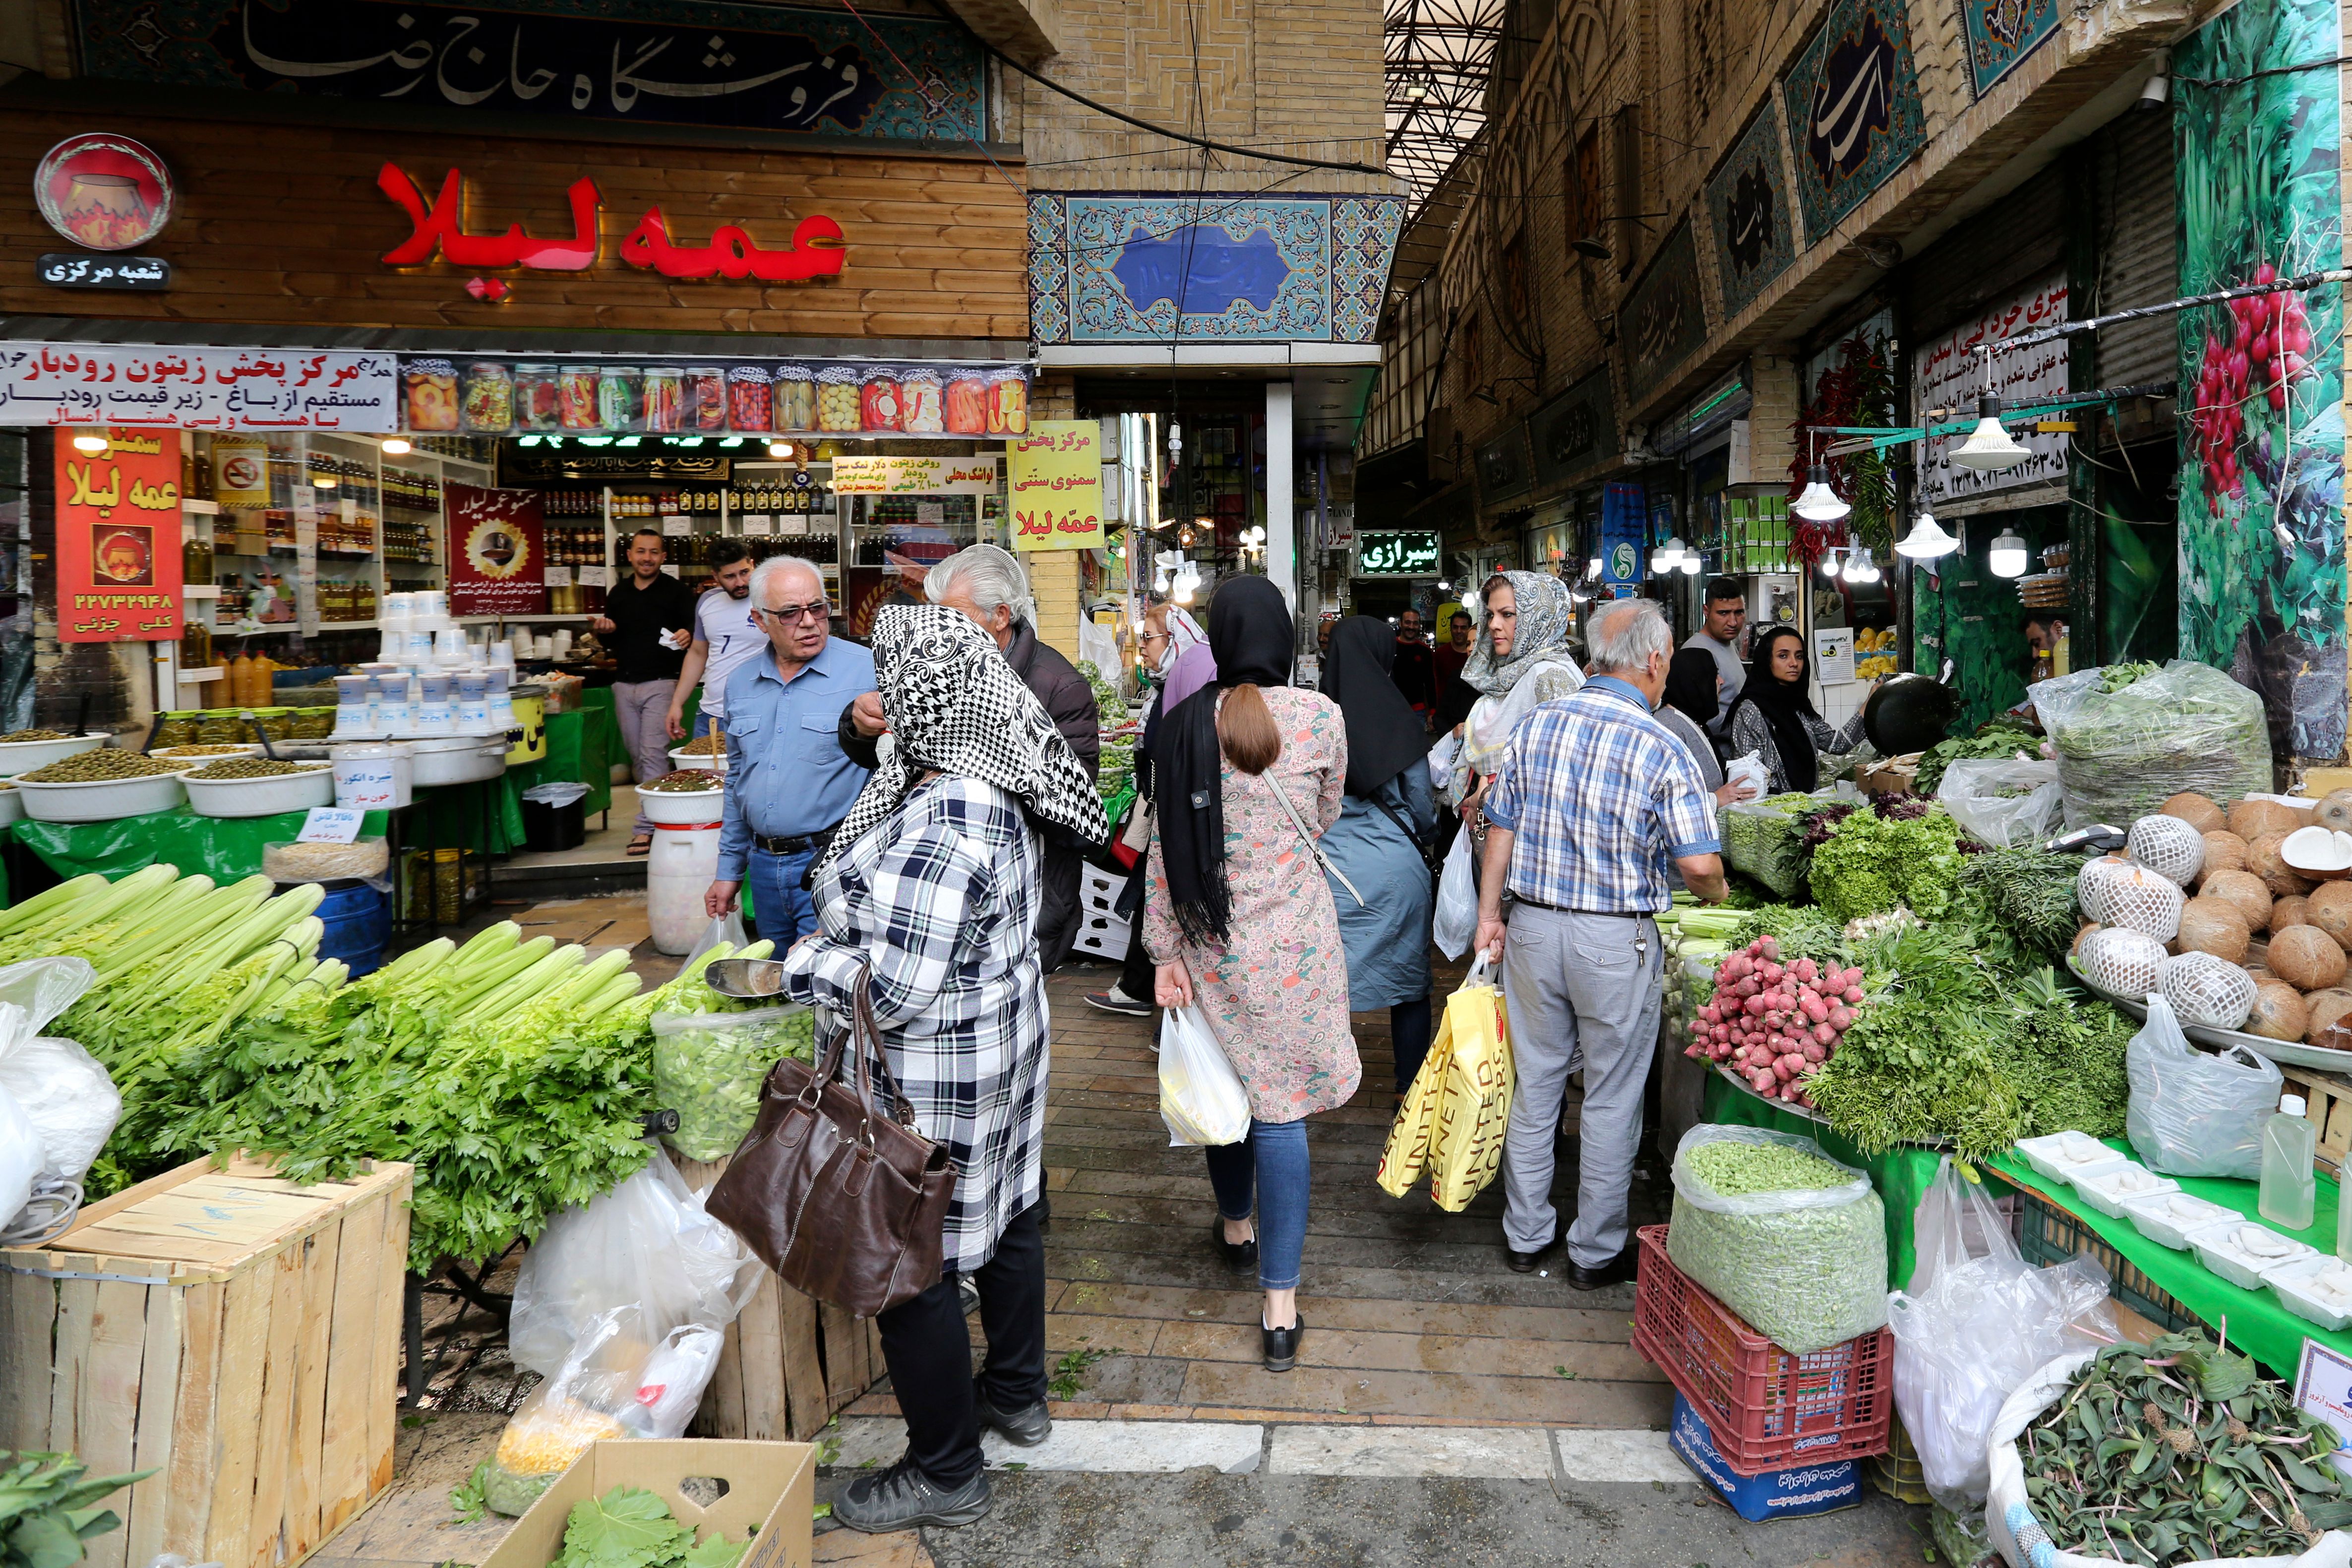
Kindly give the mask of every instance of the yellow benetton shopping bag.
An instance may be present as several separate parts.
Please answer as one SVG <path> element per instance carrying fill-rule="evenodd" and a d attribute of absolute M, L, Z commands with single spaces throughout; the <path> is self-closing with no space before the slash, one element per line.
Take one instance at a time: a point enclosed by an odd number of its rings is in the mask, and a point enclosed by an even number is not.
<path fill-rule="evenodd" d="M 1425 1168 L 1430 1172 L 1433 1200 L 1448 1212 L 1460 1212 L 1492 1179 L 1500 1163 L 1515 1079 L 1504 995 L 1491 979 L 1491 966 L 1482 955 L 1460 989 L 1452 994 L 1426 1060 L 1404 1099 L 1383 1154 L 1378 1176 L 1380 1185 L 1392 1195 L 1402 1196 Z"/>

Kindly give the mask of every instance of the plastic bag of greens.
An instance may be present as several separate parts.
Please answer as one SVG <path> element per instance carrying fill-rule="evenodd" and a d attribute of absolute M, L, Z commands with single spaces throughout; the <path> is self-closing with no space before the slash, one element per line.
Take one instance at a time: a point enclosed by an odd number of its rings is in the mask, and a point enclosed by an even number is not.
<path fill-rule="evenodd" d="M 2268 1059 L 2242 1046 L 2210 1055 L 2190 1047 L 2164 994 L 2156 991 L 2146 997 L 2147 1021 L 2127 1045 L 2126 1061 L 2129 1088 L 2126 1132 L 2131 1145 L 2151 1169 L 2170 1175 L 2255 1179 L 2260 1176 L 2262 1126 L 2277 1108 L 2284 1086 L 2281 1070 Z"/>
<path fill-rule="evenodd" d="M 2103 822 L 2121 826 L 2155 811 L 2174 794 L 2193 791 L 2224 802 L 2272 788 L 2271 743 L 2261 697 L 2210 665 L 2177 660 L 2133 680 L 2131 667 L 2095 668 L 2034 684 L 2028 692 L 2056 756 L 2068 830 Z"/>
<path fill-rule="evenodd" d="M 752 1256 L 734 1232 L 705 1212 L 703 1194 L 691 1190 L 657 1148 L 645 1167 L 586 1206 L 566 1208 L 555 1215 L 529 1250 L 517 1278 L 509 1322 L 509 1354 L 518 1365 L 552 1378 L 602 1316 L 620 1307 L 637 1308 L 645 1331 L 656 1339 L 680 1326 L 697 1323 L 721 1329 L 735 1317 L 761 1277 Z"/>
<path fill-rule="evenodd" d="M 776 1061 L 785 1056 L 813 1061 L 814 1016 L 806 1006 L 794 1005 L 735 1012 L 656 1015 L 652 1020 L 652 1075 L 658 1103 L 677 1113 L 679 1125 L 666 1140 L 678 1154 L 695 1161 L 715 1161 L 732 1154 L 754 1124 L 764 1079 Z"/>
<path fill-rule="evenodd" d="M 2113 1333 L 2105 1274 L 2086 1257 L 2044 1270 L 2022 1260 L 2001 1215 L 1980 1185 L 1966 1181 L 1946 1157 L 1914 1215 L 1917 1258 L 1910 1289 L 1889 1296 L 1887 1318 L 1895 1337 L 1895 1384 L 1898 1412 L 1919 1456 L 1924 1483 L 1943 1508 L 1967 1512 L 1987 1495 L 1987 1437 L 2005 1399 L 2043 1363 Z"/>
<path fill-rule="evenodd" d="M 1945 769 L 1936 797 L 1963 830 L 1983 843 L 2001 848 L 2037 847 L 2058 832 L 2063 807 L 2059 766 L 2047 761 L 2011 759 L 1954 761 Z"/>
<path fill-rule="evenodd" d="M 1832 1161 L 1809 1139 L 1763 1129 L 1704 1123 L 1688 1131 L 1677 1145 L 1671 1173 L 1675 1191 L 1666 1249 L 1675 1265 L 1755 1329 L 1790 1352 L 1807 1354 L 1878 1328 L 1885 1322 L 1887 1268 L 1884 1207 L 1864 1173 Z"/>
<path fill-rule="evenodd" d="M 1761 884 L 1784 901 L 1803 897 L 1810 856 L 1804 842 L 1809 823 L 1803 812 L 1816 802 L 1802 793 L 1791 793 L 1719 807 L 1718 818 L 1724 858 L 1731 868 Z"/>

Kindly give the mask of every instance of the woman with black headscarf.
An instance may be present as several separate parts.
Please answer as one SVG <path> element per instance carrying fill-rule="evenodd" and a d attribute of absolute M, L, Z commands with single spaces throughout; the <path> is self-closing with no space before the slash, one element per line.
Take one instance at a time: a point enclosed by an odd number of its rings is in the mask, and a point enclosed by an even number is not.
<path fill-rule="evenodd" d="M 1429 953 L 1433 903 L 1431 880 L 1419 845 L 1433 837 L 1436 825 L 1425 760 L 1426 741 L 1412 707 L 1389 677 L 1398 645 L 1392 630 L 1380 618 L 1355 615 L 1338 623 L 1323 668 L 1319 689 L 1342 710 L 1347 741 L 1346 791 L 1339 816 L 1321 839 L 1328 860 L 1361 895 L 1361 903 L 1335 879 L 1331 887 L 1346 955 L 1351 1012 L 1389 1009 L 1397 1091 L 1402 1096 L 1422 1067 L 1431 1037 L 1431 966 Z"/>
<path fill-rule="evenodd" d="M 1196 1003 L 1248 1093 L 1252 1126 L 1242 1142 L 1205 1150 L 1219 1213 L 1212 1238 L 1231 1268 L 1255 1268 L 1265 1297 L 1262 1322 L 1265 1365 L 1278 1373 L 1295 1366 L 1304 1327 L 1295 1306 L 1307 1214 L 1308 1171 L 1304 1117 L 1344 1104 L 1358 1088 L 1361 1068 L 1349 1031 L 1347 966 L 1331 889 L 1318 866 L 1318 838 L 1339 818 L 1349 764 L 1348 729 L 1339 706 L 1319 693 L 1291 688 L 1293 620 L 1278 589 L 1265 577 L 1239 576 L 1222 584 L 1210 606 L 1208 626 L 1216 677 L 1167 714 L 1154 755 L 1156 815 L 1143 935 L 1156 965 L 1155 998 L 1164 1008 Z"/>
<path fill-rule="evenodd" d="M 1699 715 L 1718 710 L 1721 675 L 1713 655 L 1701 648 L 1686 647 L 1675 653 L 1669 667 L 1664 689 L 1653 717 L 1683 742 L 1719 805 L 1752 798 L 1757 793 L 1752 784 L 1727 783 L 1722 763 Z"/>
<path fill-rule="evenodd" d="M 1820 785 L 1819 754 L 1850 752 L 1862 738 L 1862 711 L 1858 710 L 1843 730 L 1832 728 L 1815 710 L 1808 694 L 1809 665 L 1801 633 L 1783 625 L 1768 629 L 1754 639 L 1747 683 L 1724 721 L 1728 752 L 1736 758 L 1754 752 L 1766 767 L 1772 792 L 1811 791 Z"/>

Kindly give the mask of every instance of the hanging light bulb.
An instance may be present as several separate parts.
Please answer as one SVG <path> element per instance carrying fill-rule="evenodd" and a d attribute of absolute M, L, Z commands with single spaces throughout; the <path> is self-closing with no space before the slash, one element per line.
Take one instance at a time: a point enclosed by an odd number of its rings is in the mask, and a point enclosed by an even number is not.
<path fill-rule="evenodd" d="M 1979 419 L 1974 430 L 1963 443 L 1950 454 L 1950 460 L 1978 471 L 1992 471 L 2013 468 L 2034 455 L 2013 439 L 2000 421 L 2000 400 L 1989 394 L 1979 398 Z"/>
<path fill-rule="evenodd" d="M 100 455 L 110 450 L 110 441 L 104 435 L 93 433 L 82 433 L 72 437 L 72 444 L 77 450 L 89 455 Z"/>
<path fill-rule="evenodd" d="M 1858 585 L 1874 583 L 1880 580 L 1882 574 L 1875 565 L 1870 550 L 1867 546 L 1858 545 L 1850 552 L 1843 573 L 1845 582 Z"/>
<path fill-rule="evenodd" d="M 1933 560 L 1950 554 L 1959 548 L 1958 541 L 1943 530 L 1928 510 L 1923 504 L 1908 534 L 1894 546 L 1897 553 L 1915 560 Z"/>
<path fill-rule="evenodd" d="M 1588 561 L 1585 576 L 1587 582 L 1597 580 L 1603 574 L 1604 563 L 1601 557 L 1595 556 Z"/>
<path fill-rule="evenodd" d="M 1678 568 L 1684 553 L 1684 545 L 1677 536 L 1671 536 L 1667 542 L 1655 547 L 1649 558 L 1649 570 L 1654 574 L 1662 574 Z"/>
<path fill-rule="evenodd" d="M 1685 575 L 1696 575 L 1702 571 L 1704 564 L 1703 552 L 1696 551 L 1686 551 L 1679 563 L 1679 569 Z"/>
<path fill-rule="evenodd" d="M 1817 462 L 1809 467 L 1807 485 L 1790 509 L 1800 516 L 1811 521 L 1830 522 L 1844 518 L 1852 509 L 1832 489 L 1826 466 Z"/>
<path fill-rule="evenodd" d="M 1839 577 L 1841 564 L 1838 559 L 1841 547 L 1832 547 L 1822 556 L 1820 565 L 1821 574 L 1826 578 L 1834 581 Z"/>
<path fill-rule="evenodd" d="M 2003 533 L 1992 541 L 1989 548 L 1989 567 L 1994 575 L 2007 579 L 2018 578 L 2025 572 L 2029 559 L 2028 548 L 2022 539 L 2012 531 L 2005 530 Z"/>

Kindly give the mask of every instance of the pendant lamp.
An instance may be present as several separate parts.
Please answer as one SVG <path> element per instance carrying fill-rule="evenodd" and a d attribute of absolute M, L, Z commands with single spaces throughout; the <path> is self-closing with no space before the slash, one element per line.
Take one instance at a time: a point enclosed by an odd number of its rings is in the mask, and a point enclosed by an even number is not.
<path fill-rule="evenodd" d="M 1944 531 L 1929 510 L 1923 507 L 1917 515 L 1908 534 L 1894 546 L 1897 553 L 1915 560 L 1934 560 L 1950 554 L 1958 549 L 1958 541 Z"/>
<path fill-rule="evenodd" d="M 1849 514 L 1851 507 L 1835 494 L 1830 484 L 1826 465 L 1816 463 L 1809 467 L 1807 485 L 1790 509 L 1799 516 L 1811 521 L 1823 522 L 1836 521 Z"/>
<path fill-rule="evenodd" d="M 1989 395 L 1979 397 L 1979 420 L 1969 437 L 1950 454 L 1950 460 L 1978 471 L 1993 471 L 2013 468 L 2034 455 L 2016 441 L 2002 426 L 2000 419 L 2000 403 L 1999 397 Z"/>

